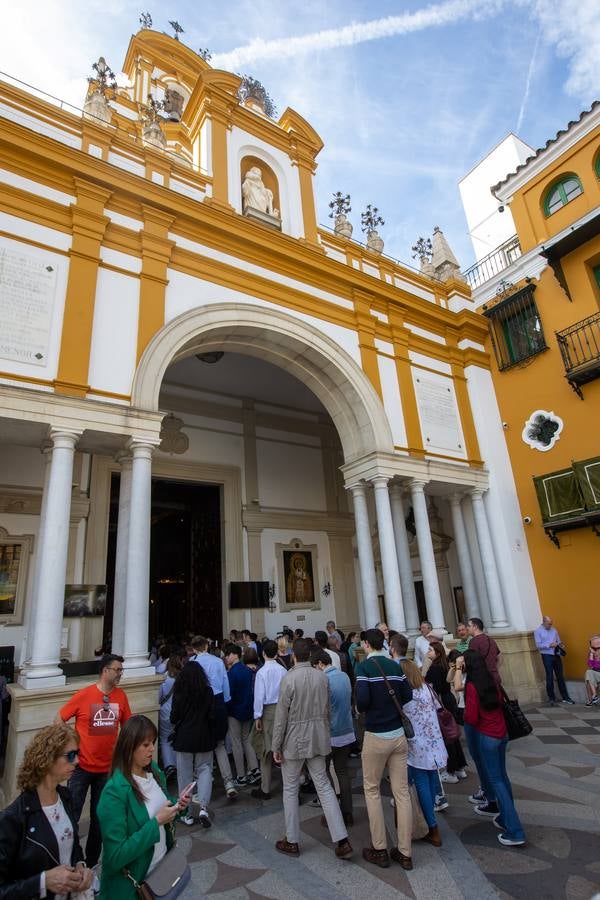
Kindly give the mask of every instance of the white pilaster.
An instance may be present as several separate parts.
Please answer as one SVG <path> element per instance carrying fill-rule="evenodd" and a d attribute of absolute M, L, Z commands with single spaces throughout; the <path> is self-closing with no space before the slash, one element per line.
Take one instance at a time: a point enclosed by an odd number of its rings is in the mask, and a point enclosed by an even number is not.
<path fill-rule="evenodd" d="M 490 608 L 492 627 L 507 627 L 508 625 L 502 592 L 487 519 L 483 498 L 483 491 L 475 488 L 471 493 L 472 506 L 482 564 Z"/>
<path fill-rule="evenodd" d="M 52 446 L 52 453 L 42 510 L 38 551 L 39 563 L 35 567 L 33 604 L 30 626 L 30 661 L 18 682 L 27 689 L 53 686 L 65 683 L 65 678 L 59 666 L 69 534 L 74 452 L 76 443 L 82 433 L 52 429 L 49 435 Z"/>
<path fill-rule="evenodd" d="M 362 483 L 358 483 L 347 486 L 352 494 L 354 510 L 358 555 L 364 618 L 363 624 L 365 628 L 374 627 L 379 620 L 379 609 L 377 593 L 377 585 L 366 496 L 366 486 Z"/>
<path fill-rule="evenodd" d="M 445 628 L 444 618 L 433 545 L 424 490 L 426 481 L 411 480 L 410 486 L 423 584 L 428 617 L 434 629 Z"/>
<path fill-rule="evenodd" d="M 462 511 L 460 494 L 452 494 L 449 499 L 455 544 L 465 601 L 466 613 L 468 617 L 481 617 L 481 612 L 477 597 L 475 582 L 464 521 Z"/>
<path fill-rule="evenodd" d="M 385 476 L 377 476 L 372 481 L 374 488 L 379 539 L 384 585 L 385 599 L 388 623 L 391 628 L 397 631 L 404 632 L 406 627 L 400 579 L 396 549 L 388 484 L 389 479 Z"/>
<path fill-rule="evenodd" d="M 392 517 L 396 550 L 407 631 L 417 633 L 419 629 L 419 620 L 411 558 L 405 519 L 405 513 L 403 501 L 403 487 L 398 484 L 392 484 L 390 488 L 390 496 Z"/>
<path fill-rule="evenodd" d="M 132 440 L 129 444 L 132 456 L 127 563 L 125 619 L 123 654 L 125 658 L 124 665 L 124 676 L 138 677 L 145 674 L 154 674 L 154 668 L 148 664 L 149 579 L 150 553 L 151 481 L 153 445 Z"/>
<path fill-rule="evenodd" d="M 131 496 L 132 460 L 131 455 L 124 454 L 118 457 L 121 466 L 117 534 L 112 633 L 112 652 L 120 655 L 124 653 L 125 630 L 125 619 L 128 563 L 129 531 L 130 500 Z"/>

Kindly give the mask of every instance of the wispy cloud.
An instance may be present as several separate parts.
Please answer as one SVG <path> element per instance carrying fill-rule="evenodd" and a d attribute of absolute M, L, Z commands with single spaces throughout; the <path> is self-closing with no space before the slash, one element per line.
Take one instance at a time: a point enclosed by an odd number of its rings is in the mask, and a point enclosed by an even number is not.
<path fill-rule="evenodd" d="M 504 4 L 504 0 L 494 0 L 485 4 L 478 0 L 449 0 L 431 5 L 415 12 L 381 18 L 298 36 L 269 40 L 258 38 L 245 45 L 215 56 L 212 65 L 226 69 L 237 69 L 250 63 L 279 60 L 310 52 L 350 46 L 369 41 L 421 31 L 429 28 L 440 27 L 467 19 L 478 18 L 496 14 Z"/>
<path fill-rule="evenodd" d="M 587 101 L 596 98 L 600 91 L 600 19 L 597 0 L 535 0 L 534 11 L 541 24 L 544 38 L 550 43 L 555 45 L 559 55 L 569 59 L 570 74 L 565 86 L 568 93 L 583 98 Z"/>
<path fill-rule="evenodd" d="M 538 31 L 528 69 L 523 97 L 521 103 L 517 121 L 516 129 L 517 135 L 521 128 L 525 114 L 530 94 L 531 86 L 536 64 L 541 31 Z"/>

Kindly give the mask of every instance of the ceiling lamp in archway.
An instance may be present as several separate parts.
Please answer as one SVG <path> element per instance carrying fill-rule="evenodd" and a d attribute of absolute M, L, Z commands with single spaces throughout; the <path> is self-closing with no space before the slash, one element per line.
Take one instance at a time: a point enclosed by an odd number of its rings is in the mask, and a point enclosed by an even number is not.
<path fill-rule="evenodd" d="M 208 364 L 216 364 L 222 359 L 224 355 L 224 351 L 208 351 L 200 354 L 196 354 L 196 358 L 201 362 Z"/>

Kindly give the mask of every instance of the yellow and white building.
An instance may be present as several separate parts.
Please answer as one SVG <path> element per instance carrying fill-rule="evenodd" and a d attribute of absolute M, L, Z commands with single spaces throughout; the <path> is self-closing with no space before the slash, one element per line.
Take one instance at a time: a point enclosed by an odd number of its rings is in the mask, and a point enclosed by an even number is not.
<path fill-rule="evenodd" d="M 17 665 L 5 785 L 12 789 L 16 761 L 32 730 L 44 723 L 75 684 L 66 684 L 59 659 L 88 660 L 105 631 L 125 657 L 127 688 L 139 710 L 155 708 L 155 681 L 148 663 L 149 636 L 192 628 L 218 638 L 235 626 L 273 635 L 286 625 L 312 632 L 331 618 L 345 628 L 374 625 L 383 616 L 393 628 L 415 634 L 422 616 L 452 632 L 459 615 L 479 615 L 503 644 L 505 677 L 527 699 L 536 695 L 530 636 L 541 615 L 486 345 L 487 330 L 441 232 L 434 232 L 434 259 L 419 273 L 317 224 L 313 179 L 322 141 L 305 119 L 289 108 L 274 122 L 253 102 L 239 102 L 239 77 L 214 69 L 181 42 L 147 29 L 132 37 L 123 68 L 131 83 L 107 99 L 92 86 L 84 114 L 58 107 L 15 84 L 0 83 L 0 526 L 5 592 L 0 620 L 0 644 L 14 646 Z M 64 617 L 65 585 L 106 585 L 109 591 L 107 617 Z M 269 582 L 270 608 L 244 611 L 229 609 L 229 584 L 240 581 Z M 286 561 L 294 550 L 311 563 L 305 603 L 289 599 Z M 253 166 L 272 195 L 272 214 L 243 207 L 242 185 Z M 149 93 L 176 109 L 170 122 L 139 118 Z"/>
<path fill-rule="evenodd" d="M 473 289 L 473 301 L 489 322 L 492 375 L 503 421 L 542 612 L 552 617 L 568 650 L 564 663 L 567 674 L 579 682 L 579 700 L 584 698 L 581 684 L 591 635 L 599 631 L 597 577 L 600 528 L 600 441 L 598 425 L 600 410 L 600 105 L 598 101 L 538 150 L 529 150 L 514 168 L 501 169 L 491 155 L 477 167 L 488 174 L 488 202 L 498 220 L 514 223 L 514 232 L 465 274 Z M 468 218 L 478 218 L 473 204 Z M 500 233 L 488 219 L 490 233 Z"/>

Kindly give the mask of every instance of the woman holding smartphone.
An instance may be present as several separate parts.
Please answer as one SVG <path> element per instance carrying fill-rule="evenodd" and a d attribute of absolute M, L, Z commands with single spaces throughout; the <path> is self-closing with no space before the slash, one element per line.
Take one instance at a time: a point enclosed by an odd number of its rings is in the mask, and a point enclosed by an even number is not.
<path fill-rule="evenodd" d="M 152 759 L 158 732 L 153 722 L 144 715 L 134 715 L 122 727 L 114 750 L 111 774 L 103 790 L 97 809 L 103 842 L 103 858 L 100 891 L 101 900 L 136 900 L 138 894 L 133 882 L 142 883 L 174 844 L 174 819 L 188 806 L 191 790 L 182 791 L 177 802 L 168 796 L 165 775 Z"/>

